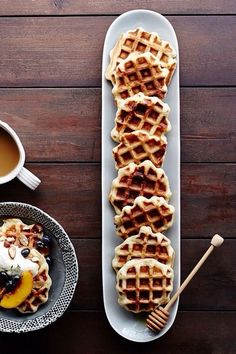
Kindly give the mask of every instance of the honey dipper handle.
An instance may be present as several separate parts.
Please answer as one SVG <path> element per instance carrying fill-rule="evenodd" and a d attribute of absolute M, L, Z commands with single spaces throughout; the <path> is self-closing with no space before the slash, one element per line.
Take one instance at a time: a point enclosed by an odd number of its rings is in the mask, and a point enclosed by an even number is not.
<path fill-rule="evenodd" d="M 184 281 L 180 287 L 177 291 L 173 296 L 169 302 L 165 307 L 165 311 L 166 309 L 168 312 L 169 309 L 177 299 L 182 292 L 194 276 L 198 271 L 209 256 L 211 254 L 215 247 L 219 247 L 224 241 L 224 240 L 220 235 L 216 234 L 217 235 L 214 235 L 211 241 L 211 245 L 202 257 L 188 276 Z"/>

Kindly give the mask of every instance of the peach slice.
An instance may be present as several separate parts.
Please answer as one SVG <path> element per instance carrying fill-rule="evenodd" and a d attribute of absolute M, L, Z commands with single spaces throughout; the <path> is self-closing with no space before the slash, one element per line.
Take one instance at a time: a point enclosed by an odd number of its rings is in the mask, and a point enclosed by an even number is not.
<path fill-rule="evenodd" d="M 33 287 L 33 276 L 31 272 L 29 271 L 24 271 L 23 273 L 22 271 L 20 282 L 16 289 L 13 292 L 7 293 L 3 296 L 1 301 L 0 302 L 0 306 L 8 309 L 15 308 L 20 305 L 23 301 L 25 301 L 31 292 Z"/>

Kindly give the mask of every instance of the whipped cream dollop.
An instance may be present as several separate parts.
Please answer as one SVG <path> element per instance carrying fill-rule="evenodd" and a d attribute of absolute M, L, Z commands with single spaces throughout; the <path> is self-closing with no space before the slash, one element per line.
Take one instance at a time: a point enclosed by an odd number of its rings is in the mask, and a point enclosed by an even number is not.
<path fill-rule="evenodd" d="M 9 254 L 9 248 L 4 247 L 4 242 L 0 242 L 0 271 L 8 271 L 12 272 L 17 271 L 15 272 L 31 271 L 34 277 L 38 272 L 40 266 L 36 263 L 31 261 L 32 260 L 27 259 L 22 256 L 21 251 L 22 249 L 17 246 L 14 246 L 16 251 L 14 259 L 11 258 Z"/>

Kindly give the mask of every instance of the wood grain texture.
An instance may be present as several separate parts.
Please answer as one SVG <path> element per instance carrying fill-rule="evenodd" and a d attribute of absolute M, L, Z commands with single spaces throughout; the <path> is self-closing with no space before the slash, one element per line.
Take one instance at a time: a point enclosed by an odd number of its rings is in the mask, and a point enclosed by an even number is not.
<path fill-rule="evenodd" d="M 95 0 L 82 1 L 68 0 L 39 0 L 30 2 L 27 0 L 19 0 L 15 1 L 1 0 L 0 15 L 69 15 L 92 14 L 119 14 L 131 10 L 139 8 L 143 8 L 152 10 L 167 14 L 232 14 L 236 12 L 235 0 L 216 0 L 218 1 L 208 0 L 207 1 L 201 0 L 197 2 L 193 0 L 183 1 L 175 0 L 171 0 L 167 2 L 164 0 L 159 0 L 158 3 L 150 0 L 145 1 L 145 7 L 143 1 L 138 0 L 134 0 L 130 2 L 125 1 Z"/>
<path fill-rule="evenodd" d="M 56 218 L 65 228 L 71 237 L 84 238 L 101 237 L 101 211 L 100 164 L 67 164 L 25 164 L 30 169 L 44 181 L 36 192 L 32 192 L 15 180 L 5 185 L 0 186 L 0 201 L 21 201 L 38 206 Z M 181 175 L 182 209 L 182 228 L 181 233 L 183 238 L 207 238 L 216 232 L 222 234 L 223 237 L 234 237 L 236 230 L 235 220 L 236 214 L 236 187 L 235 182 L 236 164 L 182 164 Z"/>
<path fill-rule="evenodd" d="M 101 123 L 100 119 L 101 113 L 101 97 L 99 89 L 0 89 L 0 109 L 1 119 L 5 121 L 16 129 L 24 145 L 28 161 L 100 161 L 100 147 Z M 32 131 L 33 132 L 33 144 L 32 141 Z"/>
<path fill-rule="evenodd" d="M 186 162 L 234 162 L 236 157 L 235 153 L 236 147 L 235 103 L 236 93 L 236 89 L 214 88 L 200 88 L 196 89 L 184 88 L 181 91 L 180 119 L 181 123 L 181 142 L 182 144 L 181 161 Z"/>
<path fill-rule="evenodd" d="M 43 180 L 38 190 L 33 192 L 16 180 L 0 187 L 0 201 L 21 201 L 38 206 L 57 219 L 65 228 L 72 240 L 78 256 L 80 268 L 79 282 L 69 311 L 54 324 L 40 331 L 19 336 L 0 333 L 1 351 L 7 354 L 12 354 L 19 350 L 27 353 L 88 354 L 152 354 L 156 353 L 169 354 L 236 354 L 236 347 L 234 329 L 236 325 L 236 280 L 235 271 L 236 197 L 235 130 L 236 62 L 234 33 L 236 33 L 236 0 L 181 1 L 177 0 L 140 1 L 80 0 L 19 0 L 15 1 L 0 0 L 0 118 L 13 126 L 19 134 L 26 149 L 27 162 L 26 166 Z M 101 267 L 101 192 L 100 167 L 101 63 L 103 42 L 108 28 L 117 15 L 128 10 L 144 7 L 166 14 L 176 31 L 180 48 L 181 112 L 181 180 L 182 203 L 181 258 L 182 279 L 183 280 L 208 246 L 210 238 L 216 231 L 226 238 L 224 245 L 211 256 L 181 297 L 177 318 L 171 330 L 160 340 L 145 345 L 129 342 L 118 336 L 110 327 L 103 309 Z"/>
<path fill-rule="evenodd" d="M 216 233 L 222 234 L 223 237 L 234 237 L 236 223 L 235 225 L 236 187 L 235 180 L 236 164 L 187 164 L 182 166 L 181 180 L 182 199 L 181 201 L 182 205 L 181 209 L 182 213 L 182 236 L 187 235 L 198 238 L 204 235 L 208 237 Z"/>
<path fill-rule="evenodd" d="M 12 181 L 7 185 L 0 185 L 0 201 L 19 201 L 32 204 L 39 207 L 44 210 L 60 222 L 71 237 L 100 237 L 101 231 L 101 211 L 100 168 L 99 164 L 90 165 L 76 164 L 51 164 L 27 164 L 25 165 L 43 181 L 37 191 L 32 191 L 17 180 Z"/>
<path fill-rule="evenodd" d="M 0 113 L 1 119 L 9 123 L 18 133 L 24 144 L 28 161 L 100 161 L 101 157 L 100 145 L 101 125 L 100 119 L 101 113 L 101 90 L 97 88 L 89 89 L 0 89 Z M 236 109 L 235 105 L 236 93 L 236 88 L 181 88 L 181 161 L 186 162 L 235 162 L 236 138 L 236 128 L 235 121 Z M 34 136 L 32 144 L 32 131 Z"/>
<path fill-rule="evenodd" d="M 236 306 L 236 299 L 234 295 L 236 291 L 236 275 L 235 277 L 236 261 L 235 254 L 236 240 L 229 240 L 225 241 L 221 248 L 214 251 L 205 264 L 181 295 L 179 310 L 235 310 Z M 101 239 L 92 240 L 82 239 L 73 241 L 79 262 L 80 272 L 79 282 L 71 306 L 72 309 L 87 310 L 103 310 L 101 263 Z M 197 240 L 183 239 L 181 243 L 181 279 L 184 280 L 201 257 L 210 244 L 210 240 Z M 90 292 L 91 287 L 97 291 Z M 115 272 L 114 274 L 114 285 L 115 283 Z"/>
<path fill-rule="evenodd" d="M 107 29 L 115 17 L 99 17 L 44 17 L 0 18 L 0 49 L 1 53 L 0 64 L 1 87 L 70 86 L 98 86 L 101 82 L 101 62 L 103 42 Z M 234 48 L 233 44 L 236 27 L 236 16 L 170 16 L 169 18 L 175 29 L 179 40 L 180 56 L 181 84 L 189 86 L 230 85 L 235 85 L 236 70 Z M 227 53 L 223 60 L 222 53 Z M 96 27 L 96 34 L 93 32 Z"/>
<path fill-rule="evenodd" d="M 15 348 L 24 348 L 24 354 L 32 353 L 37 354 L 42 354 L 42 346 L 38 343 L 43 343 L 47 353 L 67 354 L 119 354 L 123 353 L 128 354 L 136 353 L 143 354 L 156 354 L 157 352 L 167 354 L 177 354 L 188 353 L 197 354 L 201 353 L 228 354 L 234 354 L 236 350 L 235 337 L 233 329 L 236 325 L 236 319 L 235 312 L 197 312 L 191 311 L 189 312 L 179 312 L 175 321 L 171 329 L 161 338 L 156 341 L 144 344 L 129 342 L 115 333 L 109 325 L 104 313 L 100 312 L 68 312 L 54 324 L 43 330 L 22 335 L 0 334 L 1 346 L 2 350 L 7 354 L 11 354 L 15 353 Z"/>

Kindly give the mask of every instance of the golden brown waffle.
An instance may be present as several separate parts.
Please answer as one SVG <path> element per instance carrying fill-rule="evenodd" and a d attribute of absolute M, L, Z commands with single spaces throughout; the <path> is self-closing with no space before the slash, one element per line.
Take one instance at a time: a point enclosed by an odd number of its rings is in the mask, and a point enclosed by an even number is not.
<path fill-rule="evenodd" d="M 43 235 L 43 227 L 39 224 L 34 224 L 28 225 L 23 223 L 20 219 L 15 218 L 3 219 L 3 224 L 0 228 L 0 241 L 6 241 L 9 245 L 13 244 L 19 247 L 26 247 L 31 248 L 35 247 L 35 242 L 42 239 Z"/>
<path fill-rule="evenodd" d="M 169 71 L 168 69 L 160 67 L 160 63 L 156 57 L 150 53 L 141 53 L 135 52 L 131 54 L 117 66 L 115 73 L 115 84 L 112 92 L 116 100 L 125 99 L 134 95 L 141 92 L 147 96 L 156 96 L 163 100 L 167 92 L 167 83 Z"/>
<path fill-rule="evenodd" d="M 148 32 L 141 28 L 137 28 L 122 34 L 121 35 L 115 46 L 110 53 L 110 63 L 107 69 L 106 74 L 106 78 L 114 83 L 114 72 L 116 68 L 122 61 L 128 57 L 130 53 L 135 52 L 151 52 L 160 62 L 161 66 L 169 69 L 170 73 L 170 79 L 174 71 L 176 64 L 176 59 L 175 61 L 176 54 L 169 42 L 162 40 L 157 33 L 153 32 Z"/>
<path fill-rule="evenodd" d="M 156 167 L 161 167 L 163 163 L 167 145 L 167 138 L 163 135 L 159 137 L 151 135 L 144 131 L 136 131 L 131 133 L 127 133 L 122 136 L 120 144 L 113 149 L 113 154 L 116 164 L 116 168 L 118 169 L 127 165 L 132 162 L 138 164 L 146 160 L 151 160 Z"/>
<path fill-rule="evenodd" d="M 170 241 L 167 237 L 160 233 L 153 233 L 150 227 L 142 226 L 139 231 L 138 235 L 136 235 L 129 237 L 121 244 L 115 248 L 115 256 L 112 262 L 112 266 L 116 272 L 127 262 L 132 259 L 147 258 L 152 258 L 162 263 L 173 267 L 174 256 L 174 252 Z"/>
<path fill-rule="evenodd" d="M 141 226 L 150 226 L 153 232 L 161 232 L 166 230 L 172 226 L 173 221 L 174 207 L 166 202 L 164 198 L 154 196 L 150 199 L 140 196 L 135 199 L 133 206 L 125 206 L 122 210 L 121 214 L 115 216 L 114 221 L 116 228 L 117 235 L 125 239 L 130 236 L 134 235 L 138 233 Z"/>
<path fill-rule="evenodd" d="M 118 292 L 118 303 L 127 310 L 135 313 L 152 311 L 156 306 L 166 304 L 170 299 L 170 294 L 173 289 L 173 271 L 171 267 L 163 264 L 154 259 L 149 258 L 147 259 L 134 259 L 129 261 L 118 271 L 116 288 Z"/>
<path fill-rule="evenodd" d="M 33 313 L 37 311 L 40 305 L 47 302 L 50 288 L 52 283 L 51 279 L 48 272 L 49 268 L 44 256 L 34 249 L 31 249 L 29 256 L 27 258 L 34 262 L 38 264 L 39 268 L 38 273 L 34 276 L 33 281 L 33 288 L 31 293 L 24 302 L 16 308 L 22 313 Z"/>
<path fill-rule="evenodd" d="M 110 194 L 109 199 L 114 208 L 116 213 L 119 214 L 121 213 L 123 207 L 127 205 L 133 205 L 135 198 L 139 196 L 143 196 L 147 198 L 150 198 L 155 195 L 158 196 L 163 197 L 168 201 L 171 195 L 169 186 L 169 182 L 167 177 L 163 169 L 155 167 L 153 163 L 149 160 L 145 160 L 145 161 L 138 165 L 134 163 L 130 163 L 130 164 L 118 170 L 118 177 L 113 180 Z"/>
<path fill-rule="evenodd" d="M 119 142 L 121 137 L 125 133 L 129 133 L 133 131 L 140 130 L 146 131 L 151 135 L 159 136 L 164 133 L 168 132 L 171 128 L 171 126 L 168 117 L 170 110 L 169 106 L 156 97 L 151 97 L 145 96 L 142 92 L 135 95 L 124 100 L 118 100 L 118 109 L 116 115 L 115 122 L 115 126 L 111 132 L 111 136 L 113 140 Z"/>

